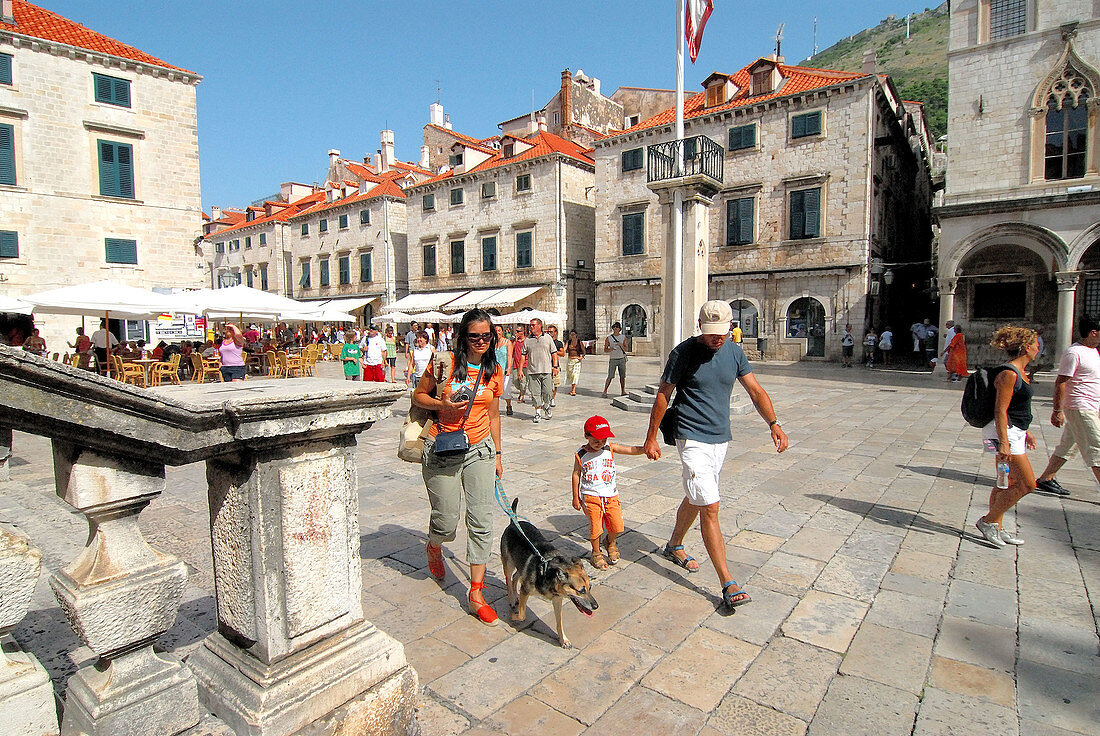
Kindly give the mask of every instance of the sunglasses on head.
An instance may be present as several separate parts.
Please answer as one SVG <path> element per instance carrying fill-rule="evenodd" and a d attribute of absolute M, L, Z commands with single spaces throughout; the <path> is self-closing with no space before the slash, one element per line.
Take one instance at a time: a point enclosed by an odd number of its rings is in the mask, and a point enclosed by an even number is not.
<path fill-rule="evenodd" d="M 492 337 L 492 332 L 485 332 L 483 333 L 468 333 L 466 337 L 469 342 L 489 342 Z"/>

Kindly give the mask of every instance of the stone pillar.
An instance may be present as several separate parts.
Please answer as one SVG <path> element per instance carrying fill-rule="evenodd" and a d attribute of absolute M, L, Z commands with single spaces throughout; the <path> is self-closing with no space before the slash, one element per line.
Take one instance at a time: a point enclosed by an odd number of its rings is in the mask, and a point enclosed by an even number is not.
<path fill-rule="evenodd" d="M 939 295 L 940 303 L 939 310 L 938 329 L 941 336 L 946 334 L 946 322 L 954 319 L 954 302 L 955 292 L 957 288 L 958 278 L 939 278 Z"/>
<path fill-rule="evenodd" d="M 119 458 L 54 441 L 54 465 L 58 495 L 89 518 L 90 540 L 81 555 L 49 580 L 60 606 L 80 639 L 100 658 L 93 664 L 84 666 L 69 680 L 62 725 L 62 734 L 89 736 L 170 736 L 197 724 L 200 716 L 195 679 L 184 665 L 170 655 L 154 653 L 153 642 L 174 624 L 187 576 L 184 564 L 175 557 L 151 548 L 141 535 L 137 515 L 166 488 L 164 465 L 144 458 Z"/>
<path fill-rule="evenodd" d="M 404 734 L 416 702 L 416 673 L 407 665 L 402 645 L 364 620 L 361 601 L 360 542 L 358 523 L 358 490 L 354 434 L 292 444 L 283 436 L 281 446 L 252 447 L 234 455 L 207 460 L 218 630 L 188 660 L 198 679 L 201 702 L 240 735 L 279 736 L 289 735 L 340 707 L 367 715 L 374 725 L 361 731 L 342 715 L 343 734 Z"/>
<path fill-rule="evenodd" d="M 1079 272 L 1056 272 L 1056 277 L 1058 292 L 1057 321 L 1056 334 L 1056 350 L 1052 358 L 1057 366 L 1062 354 L 1072 343 L 1074 326 L 1075 302 L 1075 296 L 1080 276 Z"/>
<path fill-rule="evenodd" d="M 665 220 L 667 224 L 663 249 L 661 308 L 661 351 L 664 356 L 673 348 L 672 338 L 677 332 L 675 302 L 679 300 L 681 321 L 679 333 L 685 338 L 696 333 L 699 308 L 709 297 L 709 209 L 713 203 L 712 196 L 714 189 L 708 184 L 693 181 L 679 186 L 684 203 L 682 271 L 680 282 L 674 282 L 673 267 L 675 234 L 673 230 L 675 219 L 672 214 L 675 186 L 659 183 L 650 183 L 650 188 L 658 192 L 662 204 L 666 209 Z M 694 180 L 702 177 L 690 177 Z"/>
<path fill-rule="evenodd" d="M 10 461 L 12 456 L 13 438 L 13 430 L 9 427 L 0 427 L 0 482 L 5 481 L 10 479 Z"/>
<path fill-rule="evenodd" d="M 8 635 L 28 612 L 41 567 L 41 551 L 31 545 L 27 537 L 4 527 L 0 527 L 0 663 L 0 721 L 3 725 L 4 733 L 13 736 L 57 736 L 58 724 L 54 692 L 49 676 L 33 654 L 22 651 Z"/>

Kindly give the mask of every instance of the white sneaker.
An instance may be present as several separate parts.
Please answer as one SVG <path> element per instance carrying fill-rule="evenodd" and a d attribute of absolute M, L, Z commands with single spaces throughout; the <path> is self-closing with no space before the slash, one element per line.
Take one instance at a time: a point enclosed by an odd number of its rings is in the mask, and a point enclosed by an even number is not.
<path fill-rule="evenodd" d="M 1024 540 L 1015 536 L 1002 528 L 997 532 L 1000 539 L 1007 544 L 1019 546 L 1024 544 Z"/>
<path fill-rule="evenodd" d="M 545 408 L 543 411 L 546 419 L 548 420 L 552 419 L 552 412 L 549 408 Z M 554 405 L 552 401 L 551 406 Z"/>
<path fill-rule="evenodd" d="M 555 407 L 556 405 L 556 400 L 554 399 L 552 399 L 550 403 L 550 407 Z"/>
<path fill-rule="evenodd" d="M 540 411 L 536 406 L 534 413 L 533 422 L 535 423 L 539 423 L 541 419 L 540 412 Z"/>
<path fill-rule="evenodd" d="M 998 548 L 1004 548 L 1007 544 L 1001 539 L 999 528 L 997 525 L 989 523 L 980 519 L 976 522 L 976 526 L 986 540 L 991 544 Z"/>

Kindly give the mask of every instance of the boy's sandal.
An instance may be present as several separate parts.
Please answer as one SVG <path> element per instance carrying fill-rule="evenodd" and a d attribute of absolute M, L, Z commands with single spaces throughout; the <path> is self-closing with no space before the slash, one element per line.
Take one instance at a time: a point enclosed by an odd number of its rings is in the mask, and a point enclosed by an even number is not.
<path fill-rule="evenodd" d="M 429 542 L 425 547 L 429 571 L 437 580 L 441 581 L 445 579 L 446 575 L 446 571 L 443 562 L 442 547 L 435 547 Z"/>
<path fill-rule="evenodd" d="M 722 586 L 722 596 L 724 605 L 728 608 L 732 609 L 751 602 L 751 597 L 733 580 L 729 581 Z M 732 591 L 731 588 L 737 588 Z"/>
<path fill-rule="evenodd" d="M 482 590 L 486 587 L 484 582 L 471 582 L 470 591 L 469 607 L 470 613 L 478 617 L 481 622 L 490 625 L 496 625 L 498 622 L 498 616 L 493 608 L 486 603 L 474 601 L 472 597 L 473 592 Z"/>
<path fill-rule="evenodd" d="M 615 565 L 620 559 L 620 552 L 616 544 L 610 543 L 606 544 L 607 556 L 608 560 L 611 565 Z"/>
<path fill-rule="evenodd" d="M 604 553 L 596 552 L 592 554 L 591 559 L 592 565 L 599 570 L 605 570 L 609 568 L 609 565 L 603 554 Z"/>
<path fill-rule="evenodd" d="M 664 556 L 690 573 L 698 572 L 699 568 L 698 564 L 692 556 L 685 554 L 684 559 L 680 559 L 673 553 L 685 550 L 683 545 L 672 546 L 667 543 L 663 550 Z M 693 562 L 696 562 L 694 568 L 689 564 Z"/>

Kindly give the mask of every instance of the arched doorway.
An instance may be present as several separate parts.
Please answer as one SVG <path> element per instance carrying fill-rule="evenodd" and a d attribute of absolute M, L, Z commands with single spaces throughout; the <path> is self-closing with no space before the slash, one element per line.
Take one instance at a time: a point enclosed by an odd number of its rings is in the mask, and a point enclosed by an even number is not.
<path fill-rule="evenodd" d="M 803 338 L 807 339 L 806 357 L 825 357 L 825 310 L 822 304 L 816 299 L 812 297 L 803 297 L 792 302 L 787 311 L 787 338 Z"/>
<path fill-rule="evenodd" d="M 743 339 L 759 337 L 759 314 L 755 305 L 747 300 L 741 299 L 730 302 L 734 321 L 738 323 L 742 330 L 743 334 Z"/>
<path fill-rule="evenodd" d="M 648 333 L 647 326 L 647 318 L 644 308 L 636 304 L 631 304 L 623 309 L 621 322 L 622 322 L 624 334 L 630 337 L 637 338 L 647 337 Z"/>

